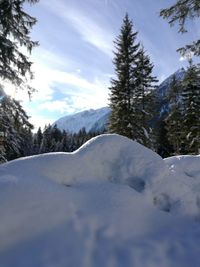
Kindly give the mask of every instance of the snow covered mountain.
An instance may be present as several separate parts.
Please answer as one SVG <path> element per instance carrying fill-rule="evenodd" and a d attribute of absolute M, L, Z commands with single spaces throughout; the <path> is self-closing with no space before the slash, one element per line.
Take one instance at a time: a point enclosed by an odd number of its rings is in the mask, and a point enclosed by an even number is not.
<path fill-rule="evenodd" d="M 154 152 L 127 138 L 117 135 L 101 135 L 89 141 L 78 150 L 72 153 L 52 153 L 23 158 L 0 165 L 0 197 L 1 201 L 0 210 L 0 267 L 6 267 L 108 267 L 158 267 L 200 267 L 200 156 L 181 156 L 169 158 L 164 160 Z"/>
<path fill-rule="evenodd" d="M 96 110 L 92 109 L 81 112 L 71 115 L 66 116 L 61 118 L 56 121 L 55 121 L 53 125 L 57 125 L 57 127 L 61 130 L 65 130 L 71 133 L 77 133 L 83 128 L 85 128 L 86 132 L 92 131 L 93 132 L 100 132 L 104 131 L 108 122 L 110 112 L 110 108 L 108 107 L 104 107 Z"/>

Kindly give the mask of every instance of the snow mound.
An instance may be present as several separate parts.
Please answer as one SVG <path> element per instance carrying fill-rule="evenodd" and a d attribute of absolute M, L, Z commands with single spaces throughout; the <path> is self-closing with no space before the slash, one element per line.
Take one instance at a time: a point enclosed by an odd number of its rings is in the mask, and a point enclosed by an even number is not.
<path fill-rule="evenodd" d="M 74 153 L 52 153 L 20 159 L 4 164 L 0 166 L 0 266 L 7 267 L 69 267 L 73 266 L 92 267 L 122 267 L 126 266 L 143 267 L 177 267 L 200 266 L 200 229 L 199 225 L 200 215 L 200 198 L 198 197 L 200 177 L 199 157 L 188 156 L 174 157 L 163 160 L 157 154 L 137 143 L 119 135 L 103 135 L 92 139 Z M 195 215 L 195 220 L 189 214 Z"/>
<path fill-rule="evenodd" d="M 114 134 L 105 134 L 94 138 L 89 141 L 79 149 L 72 153 L 50 153 L 21 159 L 10 162 L 4 165 L 4 170 L 9 169 L 9 173 L 13 171 L 26 178 L 28 172 L 34 172 L 35 176 L 42 176 L 67 185 L 73 185 L 77 183 L 82 183 L 86 181 L 107 181 L 125 184 L 127 184 L 138 191 L 143 191 L 144 188 L 162 179 L 167 175 L 169 175 L 169 171 L 162 158 L 152 151 L 137 143 L 125 137 Z"/>

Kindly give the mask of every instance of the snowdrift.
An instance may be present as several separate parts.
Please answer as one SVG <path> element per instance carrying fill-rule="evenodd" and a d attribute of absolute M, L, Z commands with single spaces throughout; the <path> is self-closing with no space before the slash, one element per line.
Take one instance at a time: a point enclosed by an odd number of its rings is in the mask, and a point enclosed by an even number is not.
<path fill-rule="evenodd" d="M 34 176 L 42 176 L 66 185 L 71 185 L 88 181 L 107 181 L 120 183 L 129 185 L 138 191 L 142 191 L 145 187 L 163 178 L 164 176 L 169 175 L 169 171 L 161 157 L 149 149 L 125 137 L 113 134 L 103 135 L 94 138 L 89 141 L 78 150 L 72 153 L 52 153 L 15 160 L 4 165 L 0 172 L 4 171 L 8 173 L 16 173 L 28 180 L 27 173 L 32 174 L 34 171 Z"/>
<path fill-rule="evenodd" d="M 168 267 L 187 266 L 200 267 L 199 255 L 200 251 L 200 202 L 199 198 L 200 186 L 200 157 L 188 156 L 173 157 L 164 160 L 150 150 L 124 137 L 117 135 L 102 135 L 91 140 L 74 153 L 53 153 L 20 159 L 4 164 L 0 166 L 0 266 L 7 267 L 61 267 L 65 266 L 102 267 L 120 267 L 124 266 L 145 267 Z"/>

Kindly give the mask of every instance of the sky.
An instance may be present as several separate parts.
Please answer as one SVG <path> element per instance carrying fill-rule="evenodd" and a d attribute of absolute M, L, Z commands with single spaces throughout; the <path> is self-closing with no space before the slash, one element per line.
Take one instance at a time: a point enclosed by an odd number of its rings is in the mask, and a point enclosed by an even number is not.
<path fill-rule="evenodd" d="M 130 18 L 133 22 L 133 30 L 138 32 L 137 40 L 142 44 L 154 65 L 154 74 L 158 77 L 159 83 L 180 68 L 187 65 L 187 61 L 180 57 L 176 49 L 193 40 L 197 39 L 200 34 L 199 21 L 189 22 L 188 27 L 189 33 L 182 35 L 177 33 L 177 27 L 170 27 L 166 21 L 159 17 L 159 9 L 168 7 L 176 1 L 169 0 L 167 1 L 159 0 L 52 0 L 40 0 L 40 2 L 34 5 L 25 5 L 26 12 L 37 18 L 38 22 L 31 31 L 31 38 L 40 42 L 40 46 L 34 49 L 31 56 L 31 60 L 33 63 L 32 69 L 34 73 L 34 80 L 30 83 L 38 91 L 32 95 L 32 99 L 30 102 L 26 92 L 18 90 L 17 92 L 7 85 L 5 89 L 10 95 L 21 101 L 24 108 L 30 117 L 30 121 L 34 124 L 36 131 L 39 126 L 43 128 L 45 124 L 52 123 L 61 117 L 87 109 L 94 109 L 106 106 L 108 105 L 110 79 L 114 76 L 114 66 L 112 62 L 114 46 L 113 41 L 119 35 L 124 15 L 128 12 Z"/>

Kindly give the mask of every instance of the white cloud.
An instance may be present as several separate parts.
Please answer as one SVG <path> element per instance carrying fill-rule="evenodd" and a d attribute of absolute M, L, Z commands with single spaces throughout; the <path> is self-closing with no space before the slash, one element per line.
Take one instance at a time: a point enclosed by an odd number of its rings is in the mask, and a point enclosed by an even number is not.
<path fill-rule="evenodd" d="M 37 129 L 40 126 L 44 127 L 44 125 L 55 121 L 55 112 L 58 116 L 64 114 L 70 114 L 85 109 L 101 107 L 107 105 L 107 100 L 108 94 L 107 90 L 109 81 L 109 77 L 103 74 L 90 81 L 83 77 L 80 71 L 76 69 L 72 72 L 62 71 L 55 69 L 51 66 L 45 65 L 44 62 L 40 62 L 40 58 L 38 58 L 36 63 L 34 63 L 33 68 L 35 75 L 35 77 L 31 84 L 37 91 L 34 95 L 33 93 L 31 103 L 26 91 L 22 91 L 20 90 L 16 92 L 14 87 L 11 85 L 6 85 L 6 92 L 17 99 L 21 101 L 24 108 L 31 117 L 31 121 Z M 59 91 L 62 96 L 63 94 L 63 99 L 58 100 L 54 98 Z"/>
<path fill-rule="evenodd" d="M 74 9 L 73 8 L 68 6 L 67 4 L 62 1 L 57 0 L 57 1 L 50 5 L 48 1 L 42 3 L 55 14 L 61 18 L 66 22 L 78 32 L 84 41 L 92 45 L 112 58 L 113 54 L 112 51 L 113 47 L 113 43 L 114 37 L 113 33 L 100 26 L 97 22 L 92 19 L 88 17 L 88 15 L 81 13 L 80 10 Z"/>
<path fill-rule="evenodd" d="M 54 111 L 58 111 L 61 113 L 72 113 L 78 109 L 80 110 L 90 108 L 95 108 L 105 106 L 107 103 L 107 97 L 108 93 L 107 91 L 108 85 L 108 81 L 107 77 L 106 77 L 100 81 L 97 77 L 93 82 L 91 82 L 82 77 L 81 77 L 79 73 L 69 73 L 62 71 L 51 69 L 47 69 L 42 73 L 46 73 L 43 82 L 46 81 L 46 86 L 44 86 L 46 92 L 48 97 L 43 99 L 40 95 L 35 94 L 33 97 L 33 101 L 37 100 L 41 102 L 38 106 L 38 109 L 43 110 Z M 52 95 L 48 94 L 48 88 L 51 93 L 55 92 L 52 88 L 56 86 L 56 90 L 60 91 L 63 95 L 67 95 L 61 100 L 53 100 Z M 75 89 L 71 89 L 72 86 Z M 40 94 L 46 94 L 44 92 Z M 39 80 L 36 82 L 39 83 Z"/>
<path fill-rule="evenodd" d="M 71 11 L 69 12 L 64 14 L 64 18 L 67 18 L 70 22 L 72 26 L 76 29 L 82 37 L 83 40 L 91 44 L 106 54 L 110 57 L 114 56 L 113 55 L 112 53 L 113 41 L 114 37 L 111 33 L 102 28 L 93 21 L 87 17 L 82 14 L 78 13 L 76 12 L 78 11 Z"/>
<path fill-rule="evenodd" d="M 38 110 L 46 110 L 50 112 L 52 112 L 69 113 L 69 108 L 68 108 L 66 100 L 54 100 L 50 101 L 47 101 L 40 104 L 39 103 Z"/>

